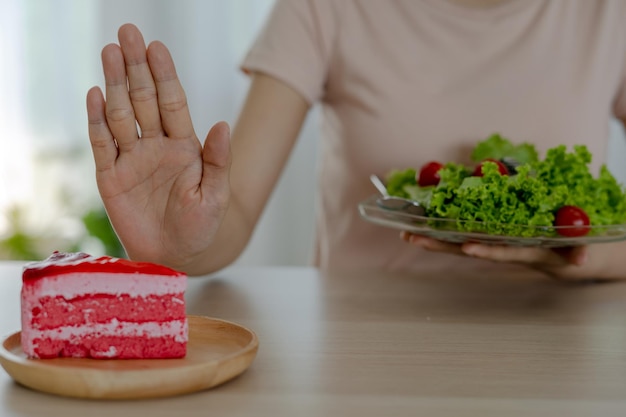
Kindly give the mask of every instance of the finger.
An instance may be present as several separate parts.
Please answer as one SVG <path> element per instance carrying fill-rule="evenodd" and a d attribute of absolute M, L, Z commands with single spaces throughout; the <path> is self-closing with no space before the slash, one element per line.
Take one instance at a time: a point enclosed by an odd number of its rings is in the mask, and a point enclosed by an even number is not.
<path fill-rule="evenodd" d="M 137 122 L 139 123 L 142 138 L 156 137 L 162 134 L 162 128 L 157 99 L 157 91 L 147 59 L 145 42 L 141 33 L 134 25 L 126 24 L 119 29 L 118 36 L 124 59 L 126 72 L 128 79 L 128 89 L 130 98 Z"/>
<path fill-rule="evenodd" d="M 158 102 L 163 128 L 170 138 L 186 138 L 195 137 L 184 91 L 178 79 L 173 61 L 169 52 L 165 46 L 159 42 L 152 42 L 148 47 L 147 54 L 148 62 L 153 75 L 157 91 Z"/>
<path fill-rule="evenodd" d="M 136 122 L 134 111 L 129 97 L 125 67 L 123 55 L 119 46 L 114 44 L 110 44 L 105 47 L 102 52 L 102 59 L 106 85 L 106 118 L 110 129 L 117 142 L 120 152 L 123 152 L 131 149 L 136 145 L 138 138 Z"/>
<path fill-rule="evenodd" d="M 588 246 L 574 246 L 576 247 L 556 248 L 552 250 L 564 259 L 570 264 L 580 266 L 584 265 L 587 261 L 588 257 Z"/>
<path fill-rule="evenodd" d="M 460 255 L 464 254 L 461 248 L 461 245 L 442 241 L 424 236 L 410 233 L 404 233 L 400 235 L 404 240 L 412 244 L 423 248 L 430 251 L 438 252 L 442 252 Z"/>
<path fill-rule="evenodd" d="M 203 165 L 202 188 L 203 193 L 211 194 L 221 200 L 222 205 L 226 205 L 229 194 L 229 183 L 228 178 L 231 161 L 230 144 L 230 129 L 227 123 L 221 122 L 213 126 L 207 135 L 203 149 Z"/>
<path fill-rule="evenodd" d="M 97 171 L 104 171 L 109 169 L 113 166 L 118 154 L 118 150 L 116 146 L 111 132 L 107 124 L 105 112 L 105 101 L 101 90 L 97 87 L 93 87 L 88 91 L 86 100 L 88 119 L 88 131 Z"/>
<path fill-rule="evenodd" d="M 476 244 L 465 244 L 461 247 L 464 254 L 475 257 L 500 262 L 508 262 L 530 264 L 540 264 L 554 266 L 565 265 L 569 263 L 566 258 L 547 248 L 488 245 Z"/>

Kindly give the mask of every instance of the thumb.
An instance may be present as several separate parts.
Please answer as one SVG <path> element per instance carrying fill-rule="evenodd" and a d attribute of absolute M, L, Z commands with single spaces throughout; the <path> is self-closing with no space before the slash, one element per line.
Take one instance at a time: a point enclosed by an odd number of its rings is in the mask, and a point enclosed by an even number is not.
<path fill-rule="evenodd" d="M 203 166 L 202 183 L 201 187 L 202 191 L 212 195 L 224 193 L 227 199 L 229 184 L 229 175 L 231 163 L 230 136 L 230 126 L 225 122 L 217 122 L 210 130 L 205 140 L 202 152 Z"/>

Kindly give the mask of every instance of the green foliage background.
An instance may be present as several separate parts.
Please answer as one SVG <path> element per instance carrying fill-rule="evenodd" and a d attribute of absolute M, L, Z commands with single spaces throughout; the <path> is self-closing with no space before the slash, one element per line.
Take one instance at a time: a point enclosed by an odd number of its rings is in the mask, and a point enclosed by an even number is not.
<path fill-rule="evenodd" d="M 97 239 L 102 245 L 106 255 L 117 257 L 125 257 L 125 252 L 110 223 L 105 210 L 101 208 L 94 208 L 81 215 L 80 220 L 84 228 L 84 234 L 76 239 L 71 241 L 56 239 L 48 233 L 42 232 L 31 232 L 24 221 L 24 208 L 14 207 L 5 214 L 9 224 L 8 231 L 0 240 L 0 259 L 19 260 L 35 260 L 44 259 L 49 256 L 52 250 L 71 252 L 80 251 L 87 239 Z"/>

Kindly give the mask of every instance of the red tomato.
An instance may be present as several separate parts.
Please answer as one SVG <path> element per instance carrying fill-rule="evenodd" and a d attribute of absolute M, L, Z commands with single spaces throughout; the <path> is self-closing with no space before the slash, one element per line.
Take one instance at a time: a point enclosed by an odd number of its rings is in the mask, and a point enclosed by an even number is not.
<path fill-rule="evenodd" d="M 427 186 L 436 185 L 440 182 L 440 177 L 438 174 L 439 170 L 443 168 L 443 164 L 435 161 L 431 161 L 424 165 L 421 169 L 418 176 L 417 181 L 418 185 L 423 187 Z"/>
<path fill-rule="evenodd" d="M 472 175 L 482 177 L 483 175 L 482 169 L 484 162 L 488 161 L 496 164 L 501 175 L 509 175 L 509 172 L 505 164 L 498 160 L 492 159 L 485 159 L 478 165 L 476 167 Z"/>
<path fill-rule="evenodd" d="M 557 233 L 563 236 L 570 237 L 577 237 L 586 235 L 590 229 L 590 221 L 588 215 L 580 207 L 567 205 L 559 209 L 556 214 L 554 224 L 557 227 Z M 560 226 L 568 226 L 563 228 L 558 228 Z"/>

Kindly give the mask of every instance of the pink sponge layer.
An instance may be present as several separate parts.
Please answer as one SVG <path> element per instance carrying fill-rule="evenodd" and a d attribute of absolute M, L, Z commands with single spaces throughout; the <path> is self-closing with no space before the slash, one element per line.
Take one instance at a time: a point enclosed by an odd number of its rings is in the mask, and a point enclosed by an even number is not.
<path fill-rule="evenodd" d="M 37 347 L 35 351 L 37 357 L 44 359 L 63 357 L 86 357 L 102 359 L 115 358 L 120 359 L 147 358 L 180 358 L 186 355 L 186 343 L 176 341 L 174 337 L 151 338 L 135 337 L 121 337 L 111 336 L 107 337 L 87 336 L 75 342 L 68 340 L 36 340 Z"/>
<path fill-rule="evenodd" d="M 185 318 L 185 306 L 182 294 L 141 297 L 132 297 L 128 295 L 115 296 L 111 295 L 98 294 L 91 296 L 85 296 L 67 300 L 60 296 L 54 297 L 42 297 L 39 301 L 39 305 L 34 307 L 31 312 L 32 317 L 31 321 L 34 328 L 41 329 L 48 329 L 63 326 L 73 325 L 77 326 L 89 323 L 105 323 L 115 319 L 122 322 L 129 322 L 140 323 L 154 321 L 161 322 Z"/>

